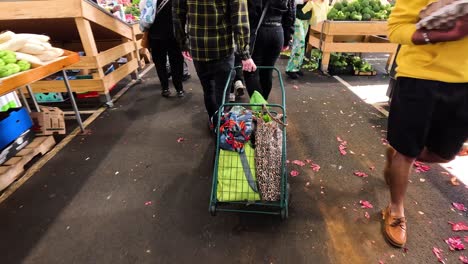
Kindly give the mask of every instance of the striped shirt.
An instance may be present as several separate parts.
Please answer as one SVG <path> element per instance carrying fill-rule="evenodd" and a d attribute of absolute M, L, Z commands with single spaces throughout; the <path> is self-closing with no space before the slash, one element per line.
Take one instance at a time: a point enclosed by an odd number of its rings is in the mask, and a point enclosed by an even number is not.
<path fill-rule="evenodd" d="M 250 32 L 248 17 L 248 9 L 247 0 L 173 0 L 173 17 L 176 37 L 184 51 L 189 49 L 194 60 L 199 61 L 209 61 L 222 59 L 228 57 L 233 53 L 235 44 L 238 52 L 242 59 L 246 59 L 250 58 L 249 50 Z M 183 30 L 187 27 L 187 33 Z"/>

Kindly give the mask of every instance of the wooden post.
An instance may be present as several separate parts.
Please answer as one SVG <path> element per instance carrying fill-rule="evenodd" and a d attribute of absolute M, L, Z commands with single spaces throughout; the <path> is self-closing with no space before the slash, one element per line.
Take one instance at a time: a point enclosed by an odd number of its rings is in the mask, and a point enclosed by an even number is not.
<path fill-rule="evenodd" d="M 327 47 L 327 44 L 331 44 L 333 41 L 334 36 L 332 35 L 325 35 L 325 39 L 323 43 L 321 48 L 323 52 L 322 55 L 322 59 L 320 67 L 321 67 L 322 72 L 328 72 L 328 68 L 330 60 L 331 52 L 327 51 L 326 53 L 325 51 Z"/>
<path fill-rule="evenodd" d="M 78 16 L 75 20 L 79 33 L 83 48 L 87 56 L 96 56 L 99 54 L 92 30 L 91 25 L 89 21 Z M 105 102 L 110 103 L 112 100 L 109 93 L 109 87 L 104 87 Z M 99 79 L 103 79 L 105 75 L 101 65 L 96 65 L 98 66 L 97 70 L 97 74 Z M 93 79 L 96 79 L 96 75 L 95 77 L 93 73 Z"/>

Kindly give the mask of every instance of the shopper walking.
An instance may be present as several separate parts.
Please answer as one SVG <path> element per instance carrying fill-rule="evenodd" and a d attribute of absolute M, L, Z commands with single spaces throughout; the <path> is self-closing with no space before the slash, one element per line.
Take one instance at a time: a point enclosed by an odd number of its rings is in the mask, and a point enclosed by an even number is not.
<path fill-rule="evenodd" d="M 196 70 L 204 91 L 204 96 L 205 106 L 209 116 L 210 120 L 216 122 L 215 114 L 220 106 L 223 96 L 223 91 L 234 64 L 234 42 L 237 47 L 238 53 L 242 60 L 243 69 L 247 71 L 254 71 L 257 69 L 250 56 L 249 50 L 250 30 L 248 20 L 247 0 L 218 0 L 214 2 L 211 0 L 199 0 L 195 1 L 179 0 L 173 0 L 174 21 L 177 38 L 185 51 L 190 51 L 194 64 Z M 188 33 L 185 32 L 186 22 Z"/>
<path fill-rule="evenodd" d="M 160 1 L 157 1 L 157 13 L 153 23 L 149 30 L 149 45 L 158 76 L 162 87 L 162 96 L 166 97 L 170 96 L 171 93 L 169 89 L 169 74 L 166 66 L 168 59 L 171 66 L 172 81 L 177 93 L 177 97 L 184 97 L 185 93 L 182 85 L 183 75 L 184 59 L 178 43 L 176 40 L 174 31 L 172 15 L 172 0 L 164 0 Z"/>
<path fill-rule="evenodd" d="M 389 37 L 392 42 L 402 44 L 397 61 L 397 80 L 391 104 L 388 128 L 388 137 L 391 147 L 387 152 L 387 163 L 384 173 L 385 178 L 390 188 L 390 205 L 383 210 L 384 224 L 384 234 L 390 243 L 398 247 L 404 246 L 407 239 L 407 222 L 404 209 L 404 200 L 408 184 L 408 178 L 410 170 L 415 160 L 426 162 L 441 163 L 451 161 L 460 150 L 463 144 L 468 138 L 468 51 L 468 16 L 458 18 L 455 26 L 448 30 L 416 30 L 415 24 L 418 19 L 419 12 L 429 4 L 432 0 L 397 0 L 389 20 Z"/>
<path fill-rule="evenodd" d="M 252 35 L 251 40 L 251 45 L 253 50 L 252 57 L 256 65 L 263 66 L 274 66 L 283 48 L 287 47 L 294 31 L 295 9 L 295 4 L 294 0 L 249 0 L 249 21 Z M 260 69 L 255 72 L 245 72 L 244 75 L 246 86 L 250 97 L 255 90 L 261 93 L 265 99 L 268 99 L 272 86 L 272 69 Z M 264 12 L 263 20 L 260 21 Z"/>
<path fill-rule="evenodd" d="M 305 55 L 305 50 L 306 44 L 305 42 L 310 24 L 310 20 L 312 16 L 312 11 L 310 10 L 305 13 L 302 11 L 304 4 L 310 0 L 295 0 L 296 8 L 296 18 L 294 24 L 294 31 L 293 42 L 291 50 L 290 55 L 286 69 L 286 73 L 290 79 L 296 79 L 300 76 L 303 76 L 303 72 L 301 70 Z"/>

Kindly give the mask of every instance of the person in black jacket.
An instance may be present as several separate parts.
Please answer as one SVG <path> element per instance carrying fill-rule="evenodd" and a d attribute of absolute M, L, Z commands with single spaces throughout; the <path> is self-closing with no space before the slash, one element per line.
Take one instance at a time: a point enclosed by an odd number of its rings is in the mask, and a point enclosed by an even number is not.
<path fill-rule="evenodd" d="M 168 57 L 171 68 L 172 81 L 177 93 L 177 97 L 183 97 L 185 94 L 182 83 L 183 75 L 184 59 L 180 48 L 175 36 L 172 17 L 172 0 L 170 0 L 160 9 L 160 5 L 165 1 L 158 1 L 158 5 L 157 10 L 160 10 L 155 18 L 154 22 L 149 30 L 149 41 L 151 52 L 156 69 L 162 88 L 162 96 L 166 97 L 170 96 L 169 85 L 169 74 L 166 66 Z"/>
<path fill-rule="evenodd" d="M 295 11 L 295 0 L 249 0 L 249 19 L 251 31 L 251 48 L 253 49 L 252 58 L 255 64 L 259 66 L 274 66 L 283 48 L 287 47 L 292 37 L 294 31 Z M 272 69 L 260 69 L 255 72 L 244 72 L 244 76 L 248 92 L 251 97 L 255 90 L 261 93 L 266 100 L 268 98 L 272 88 Z M 264 18 L 260 26 L 259 22 L 266 4 L 269 1 L 270 2 Z M 256 37 L 254 31 L 259 28 Z"/>

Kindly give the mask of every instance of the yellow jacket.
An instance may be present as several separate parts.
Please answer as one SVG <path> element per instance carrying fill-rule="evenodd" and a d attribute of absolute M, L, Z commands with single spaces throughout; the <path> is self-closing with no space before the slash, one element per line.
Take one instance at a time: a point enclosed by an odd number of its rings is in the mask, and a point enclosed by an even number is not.
<path fill-rule="evenodd" d="M 397 58 L 397 76 L 408 77 L 454 83 L 468 83 L 468 37 L 458 41 L 424 45 L 414 45 L 412 42 L 412 37 L 416 30 L 416 24 L 418 20 L 418 13 L 433 0 L 397 0 L 388 22 L 389 38 L 391 42 L 402 44 L 400 52 Z"/>
<path fill-rule="evenodd" d="M 324 0 L 323 2 L 319 0 L 309 0 L 304 6 L 302 9 L 303 12 L 306 13 L 312 10 L 312 16 L 310 20 L 310 25 L 314 26 L 320 22 L 326 20 L 329 9 L 329 2 L 328 0 Z"/>

